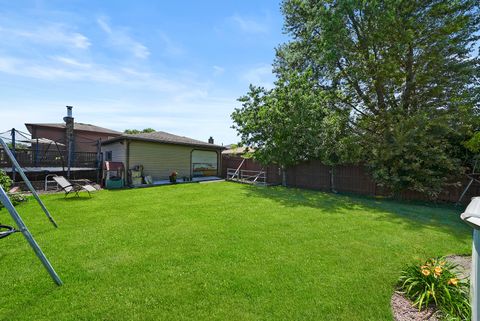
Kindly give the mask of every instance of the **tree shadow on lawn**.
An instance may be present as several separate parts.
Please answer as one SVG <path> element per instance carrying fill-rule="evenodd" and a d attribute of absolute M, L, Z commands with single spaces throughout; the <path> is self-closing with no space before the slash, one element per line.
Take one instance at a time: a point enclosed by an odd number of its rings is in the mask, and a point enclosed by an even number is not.
<path fill-rule="evenodd" d="M 88 194 L 85 198 L 85 196 L 76 197 L 62 197 L 55 200 L 61 201 L 72 202 L 88 201 L 92 201 L 95 199 L 92 197 L 88 197 Z"/>
<path fill-rule="evenodd" d="M 344 194 L 336 194 L 319 191 L 307 190 L 295 188 L 275 187 L 265 187 L 245 185 L 243 189 L 248 197 L 265 198 L 275 201 L 285 207 L 308 207 L 322 210 L 323 214 L 344 215 L 354 214 L 357 211 L 367 211 L 375 215 L 375 220 L 393 222 L 412 230 L 421 230 L 425 228 L 436 228 L 453 235 L 460 240 L 465 240 L 466 236 L 471 235 L 471 228 L 461 221 L 459 213 L 463 212 L 463 208 L 456 208 L 452 205 L 441 204 L 427 204 L 423 202 L 411 202 Z"/>

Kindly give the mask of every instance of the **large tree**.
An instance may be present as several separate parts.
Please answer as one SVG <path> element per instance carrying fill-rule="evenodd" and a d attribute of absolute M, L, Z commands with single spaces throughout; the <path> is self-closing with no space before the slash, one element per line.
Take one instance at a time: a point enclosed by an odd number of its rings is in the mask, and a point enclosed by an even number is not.
<path fill-rule="evenodd" d="M 328 97 L 326 92 L 311 86 L 312 82 L 308 80 L 313 74 L 308 71 L 301 74 L 282 75 L 277 81 L 274 89 L 269 90 L 251 85 L 249 93 L 238 100 L 242 103 L 242 108 L 237 108 L 232 115 L 234 125 L 241 137 L 242 144 L 254 147 L 254 157 L 263 164 L 276 163 L 284 168 L 309 159 L 320 159 L 328 165 L 332 165 L 350 156 L 355 148 L 345 148 L 348 144 L 347 140 L 349 136 L 345 134 L 348 128 L 348 112 L 335 110 L 327 108 Z"/>
<path fill-rule="evenodd" d="M 480 17 L 478 0 L 428 0 L 422 1 L 404 0 L 367 1 L 363 0 L 287 0 L 282 3 L 282 9 L 285 16 L 285 30 L 292 40 L 277 49 L 275 71 L 280 78 L 295 74 L 314 73 L 309 79 L 312 88 L 316 88 L 323 93 L 325 107 L 332 110 L 346 112 L 349 116 L 350 134 L 356 136 L 358 144 L 363 149 L 363 160 L 370 168 L 376 181 L 394 191 L 408 189 L 425 192 L 435 197 L 444 184 L 460 174 L 465 152 L 462 142 L 468 139 L 478 127 L 479 91 L 479 59 L 474 46 L 478 46 Z"/>

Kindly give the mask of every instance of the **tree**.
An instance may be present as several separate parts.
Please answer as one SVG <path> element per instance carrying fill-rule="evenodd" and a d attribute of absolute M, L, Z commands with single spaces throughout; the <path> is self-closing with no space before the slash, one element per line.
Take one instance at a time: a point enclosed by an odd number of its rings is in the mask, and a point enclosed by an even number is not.
<path fill-rule="evenodd" d="M 403 0 L 366 1 L 362 0 L 337 1 L 333 0 L 285 0 L 282 4 L 285 21 L 284 29 L 292 40 L 278 48 L 274 68 L 277 77 L 285 79 L 311 71 L 310 87 L 322 92 L 323 104 L 334 115 L 347 114 L 350 133 L 363 152 L 361 159 L 369 166 L 376 181 L 395 192 L 406 189 L 423 192 L 435 197 L 443 185 L 461 174 L 466 154 L 463 142 L 469 139 L 478 128 L 480 59 L 474 49 L 479 39 L 480 4 L 475 0 L 427 0 L 423 1 Z M 327 131 L 321 139 L 334 140 Z M 302 135 L 291 131 L 290 135 Z"/>
<path fill-rule="evenodd" d="M 296 164 L 300 161 L 314 158 L 323 160 L 328 165 L 334 164 L 350 155 L 353 148 L 345 148 L 348 114 L 343 111 L 329 110 L 325 104 L 325 92 L 311 87 L 311 82 L 307 80 L 313 74 L 308 71 L 302 74 L 294 74 L 278 80 L 274 89 L 270 90 L 260 87 L 250 86 L 250 91 L 238 100 L 242 103 L 242 108 L 237 108 L 232 115 L 234 125 L 241 137 L 241 143 L 254 148 L 254 157 L 263 164 L 276 163 L 283 168 Z"/>
<path fill-rule="evenodd" d="M 141 131 L 136 129 L 128 129 L 124 130 L 124 133 L 127 134 L 132 134 L 147 133 L 151 133 L 156 131 L 155 129 L 151 128 L 146 128 L 142 130 Z"/>

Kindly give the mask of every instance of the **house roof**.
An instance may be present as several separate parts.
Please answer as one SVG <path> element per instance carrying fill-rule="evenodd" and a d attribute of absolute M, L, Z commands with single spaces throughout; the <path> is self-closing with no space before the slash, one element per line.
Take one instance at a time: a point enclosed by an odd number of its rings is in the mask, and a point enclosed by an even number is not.
<path fill-rule="evenodd" d="M 124 134 L 118 137 L 113 138 L 102 142 L 102 145 L 106 145 L 120 141 L 125 139 L 130 140 L 143 141 L 161 143 L 192 146 L 219 149 L 224 149 L 224 147 L 206 142 L 193 139 L 188 137 L 175 135 L 173 134 L 161 131 L 156 132 L 149 133 L 129 134 Z"/>
<path fill-rule="evenodd" d="M 104 133 L 108 134 L 121 135 L 122 133 L 117 131 L 101 127 L 95 125 L 80 123 L 75 122 L 74 125 L 74 130 L 77 130 L 91 132 Z M 31 126 L 42 127 L 57 128 L 61 129 L 65 129 L 65 124 L 63 123 L 26 123 L 25 125 L 30 132 L 31 132 Z"/>

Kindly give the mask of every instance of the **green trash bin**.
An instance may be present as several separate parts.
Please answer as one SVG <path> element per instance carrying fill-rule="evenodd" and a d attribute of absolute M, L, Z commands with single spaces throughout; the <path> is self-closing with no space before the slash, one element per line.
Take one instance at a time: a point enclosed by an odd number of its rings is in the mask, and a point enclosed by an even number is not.
<path fill-rule="evenodd" d="M 106 183 L 105 185 L 106 189 L 117 189 L 122 188 L 124 187 L 124 183 L 122 178 L 120 177 L 112 177 L 108 179 L 106 179 Z"/>

